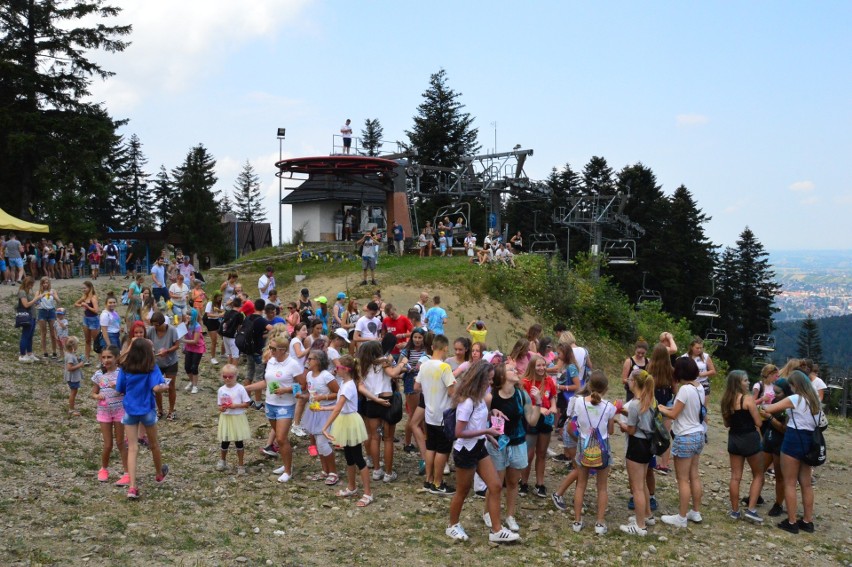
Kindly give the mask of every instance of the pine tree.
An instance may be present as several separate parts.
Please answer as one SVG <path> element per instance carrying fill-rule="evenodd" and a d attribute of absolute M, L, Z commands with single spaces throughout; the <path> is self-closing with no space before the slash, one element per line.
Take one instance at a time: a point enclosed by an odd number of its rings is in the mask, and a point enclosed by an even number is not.
<path fill-rule="evenodd" d="M 217 197 L 218 192 L 212 190 L 217 181 L 214 169 L 216 162 L 203 145 L 199 144 L 189 151 L 183 163 L 172 171 L 176 200 L 176 209 L 169 223 L 170 227 L 182 237 L 184 243 L 183 252 L 190 253 L 208 254 L 218 257 L 224 257 L 226 252 L 224 234 L 221 222 L 219 201 Z"/>
<path fill-rule="evenodd" d="M 148 189 L 150 176 L 144 169 L 148 161 L 142 150 L 142 144 L 135 132 L 131 137 L 127 147 L 129 164 L 128 168 L 127 191 L 132 197 L 133 204 L 130 209 L 132 222 L 130 227 L 140 231 L 152 231 L 155 225 L 154 204 L 154 197 Z"/>
<path fill-rule="evenodd" d="M 109 153 L 116 125 L 99 105 L 85 102 L 93 76 L 105 79 L 112 75 L 89 57 L 93 50 L 122 51 L 128 44 L 120 39 L 131 32 L 131 26 L 111 26 L 101 21 L 119 15 L 120 8 L 104 5 L 102 1 L 15 0 L 0 4 L 0 161 L 0 194 L 4 195 L 6 210 L 24 218 L 32 218 L 31 211 L 51 215 L 47 220 L 54 224 L 76 214 L 69 226 L 76 230 L 99 222 L 86 219 L 82 214 L 92 200 L 103 197 L 101 183 L 106 177 L 101 170 Z"/>
<path fill-rule="evenodd" d="M 816 321 L 809 312 L 806 319 L 803 320 L 797 342 L 797 353 L 798 357 L 812 360 L 820 366 L 820 374 L 823 379 L 828 378 L 828 368 L 825 363 L 822 346 L 822 340 L 817 321 Z"/>
<path fill-rule="evenodd" d="M 453 168 L 458 168 L 461 164 L 461 156 L 474 154 L 481 146 L 477 143 L 478 129 L 473 127 L 474 118 L 468 113 L 463 112 L 464 106 L 459 100 L 462 94 L 456 92 L 447 85 L 446 71 L 442 69 L 430 77 L 430 86 L 422 95 L 424 100 L 418 107 L 418 114 L 413 117 L 414 125 L 410 131 L 406 131 L 410 147 L 418 151 L 418 159 L 422 164 Z M 438 188 L 438 176 L 433 172 L 427 172 L 421 180 L 421 192 L 436 192 Z"/>
<path fill-rule="evenodd" d="M 247 160 L 236 180 L 234 188 L 234 200 L 236 207 L 235 213 L 238 220 L 244 222 L 264 222 L 266 219 L 266 212 L 262 205 L 262 200 L 259 177 L 256 173 L 252 165 Z"/>
<path fill-rule="evenodd" d="M 383 127 L 381 125 L 380 121 L 377 119 L 365 119 L 365 127 L 361 132 L 361 146 L 367 151 L 367 155 L 375 157 L 379 155 L 379 151 L 382 146 Z"/>
<path fill-rule="evenodd" d="M 165 166 L 161 165 L 160 169 L 154 178 L 153 191 L 153 209 L 156 215 L 159 227 L 162 230 L 166 228 L 174 212 L 175 198 L 175 186 Z"/>
<path fill-rule="evenodd" d="M 586 194 L 593 194 L 610 195 L 615 192 L 614 174 L 612 169 L 608 164 L 605 158 L 594 155 L 584 167 L 582 176 L 583 178 L 583 189 Z"/>

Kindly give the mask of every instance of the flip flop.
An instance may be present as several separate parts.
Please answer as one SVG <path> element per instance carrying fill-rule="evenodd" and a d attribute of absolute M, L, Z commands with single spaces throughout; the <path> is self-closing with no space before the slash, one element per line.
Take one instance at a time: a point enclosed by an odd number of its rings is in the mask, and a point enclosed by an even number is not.
<path fill-rule="evenodd" d="M 307 476 L 307 480 L 314 481 L 318 481 L 326 479 L 327 475 L 325 473 L 321 472 L 319 473 L 312 474 Z"/>
<path fill-rule="evenodd" d="M 373 502 L 373 498 L 372 495 L 370 495 L 364 494 L 358 501 L 356 504 L 357 507 L 362 507 L 362 508 L 367 506 Z"/>
<path fill-rule="evenodd" d="M 329 486 L 333 486 L 337 484 L 339 481 L 339 476 L 335 473 L 331 473 L 326 476 L 325 480 L 325 484 Z"/>
<path fill-rule="evenodd" d="M 336 494 L 337 497 L 343 497 L 341 498 L 351 497 L 357 494 L 358 490 L 357 488 L 350 490 L 347 488 L 346 488 L 339 490 Z"/>

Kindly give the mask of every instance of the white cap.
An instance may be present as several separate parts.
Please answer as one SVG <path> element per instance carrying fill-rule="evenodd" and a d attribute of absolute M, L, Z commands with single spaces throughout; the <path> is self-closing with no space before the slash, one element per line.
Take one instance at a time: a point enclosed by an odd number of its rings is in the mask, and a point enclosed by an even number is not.
<path fill-rule="evenodd" d="M 345 329 L 341 328 L 339 328 L 334 331 L 334 334 L 343 339 L 347 344 L 351 342 L 350 341 L 348 337 L 348 333 Z"/>

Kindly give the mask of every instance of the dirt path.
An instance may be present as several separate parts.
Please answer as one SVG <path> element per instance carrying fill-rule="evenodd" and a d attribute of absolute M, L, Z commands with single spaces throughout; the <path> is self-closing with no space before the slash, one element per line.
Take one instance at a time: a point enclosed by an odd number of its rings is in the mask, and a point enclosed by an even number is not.
<path fill-rule="evenodd" d="M 609 487 L 608 535 L 596 538 L 589 527 L 579 535 L 571 532 L 569 516 L 555 510 L 550 500 L 528 496 L 520 501 L 521 544 L 500 549 L 487 544 L 486 529 L 481 525 L 482 500 L 468 499 L 461 517 L 472 541 L 452 546 L 444 535 L 450 500 L 418 491 L 423 479 L 416 475 L 417 458 L 396 448 L 395 469 L 401 474 L 397 483 L 375 485 L 376 502 L 364 510 L 334 496 L 334 490 L 305 478 L 319 468 L 316 459 L 309 457 L 305 440 L 295 450 L 295 478 L 286 485 L 277 484 L 271 470 L 278 464 L 258 453 L 268 428 L 260 411 L 249 414 L 255 437 L 247 445 L 247 477 L 214 471 L 217 456 L 215 392 L 219 382 L 207 356 L 202 364 L 201 389 L 198 395 L 178 394 L 178 421 L 159 424 L 164 455 L 172 470 L 165 484 L 156 487 L 148 451 L 140 452 L 141 501 L 128 503 L 121 489 L 95 482 L 101 444 L 94 406 L 81 390 L 81 419 L 66 416 L 67 391 L 59 364 L 22 365 L 17 362 L 18 333 L 12 328 L 14 288 L 0 287 L 0 367 L 5 411 L 0 416 L 0 507 L 5 531 L 0 546 L 4 564 L 73 564 L 326 565 L 362 563 L 385 565 L 469 564 L 474 565 L 566 564 L 591 565 L 663 563 L 705 565 L 754 563 L 826 565 L 849 564 L 852 552 L 852 525 L 849 521 L 852 489 L 848 429 L 833 425 L 827 433 L 831 462 L 817 471 L 815 534 L 787 535 L 768 521 L 761 527 L 725 520 L 729 471 L 724 432 L 716 411 L 711 416 L 710 443 L 702 457 L 701 470 L 705 488 L 704 522 L 680 533 L 658 524 L 644 540 L 628 539 L 617 528 L 628 519 L 626 477 L 623 467 L 624 436 L 618 435 L 613 440 L 615 461 Z M 436 286 L 425 291 L 440 294 L 449 313 L 448 335 L 460 336 L 467 321 L 483 315 L 489 326 L 489 341 L 506 350 L 534 319 L 514 320 L 490 300 L 472 304 L 453 290 Z M 663 514 L 671 512 L 678 502 L 674 476 L 657 476 L 657 494 Z M 386 300 L 408 308 L 422 290 L 392 285 L 381 288 Z M 345 277 L 305 281 L 313 296 L 347 290 Z M 565 472 L 563 465 L 548 461 L 545 479 L 550 492 Z M 80 280 L 55 283 L 67 306 L 79 290 Z M 301 283 L 284 287 L 282 298 L 295 297 Z M 79 333 L 80 316 L 71 308 L 72 333 Z M 98 279 L 99 292 L 123 282 Z M 769 480 L 762 494 L 771 501 L 774 485 Z M 594 511 L 594 489 L 587 493 L 587 509 Z M 366 299 L 367 288 L 349 288 L 350 292 Z M 618 376 L 616 368 L 607 368 L 609 376 Z M 118 466 L 113 466 L 111 480 L 117 478 Z"/>

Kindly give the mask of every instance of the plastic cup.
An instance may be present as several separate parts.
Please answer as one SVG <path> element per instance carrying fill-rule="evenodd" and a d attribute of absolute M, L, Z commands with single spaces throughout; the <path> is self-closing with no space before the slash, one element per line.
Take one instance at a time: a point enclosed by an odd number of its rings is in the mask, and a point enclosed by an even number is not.
<path fill-rule="evenodd" d="M 293 384 L 292 388 L 293 392 L 291 392 L 295 395 L 301 394 L 302 390 L 301 391 L 301 386 L 298 384 Z"/>
<path fill-rule="evenodd" d="M 492 416 L 491 421 L 492 427 L 499 433 L 497 434 L 503 435 L 504 433 L 505 422 L 504 418 L 497 416 Z"/>

